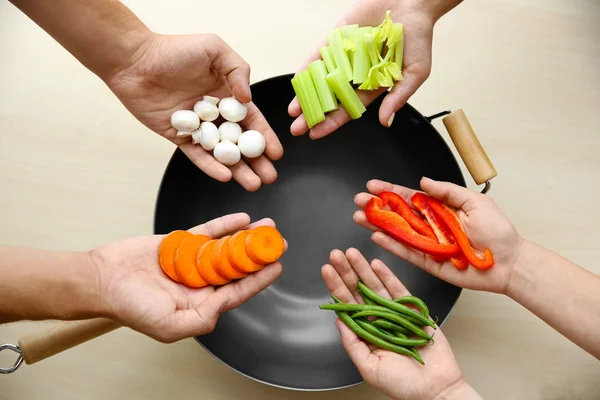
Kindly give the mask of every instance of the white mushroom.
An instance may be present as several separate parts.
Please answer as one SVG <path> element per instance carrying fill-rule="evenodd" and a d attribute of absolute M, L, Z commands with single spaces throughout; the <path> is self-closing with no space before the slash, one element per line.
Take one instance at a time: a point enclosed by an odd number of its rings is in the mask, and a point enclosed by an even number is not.
<path fill-rule="evenodd" d="M 171 125 L 179 131 L 192 131 L 198 129 L 200 124 L 200 120 L 198 116 L 195 112 L 188 110 L 178 110 L 173 113 L 171 117 Z"/>
<path fill-rule="evenodd" d="M 217 127 L 211 122 L 202 122 L 199 129 L 193 132 L 192 135 L 195 144 L 200 144 L 205 150 L 210 151 L 214 149 L 219 142 L 219 132 Z"/>
<path fill-rule="evenodd" d="M 234 143 L 234 144 L 238 143 L 239 138 L 242 133 L 242 130 L 238 123 L 226 121 L 221 124 L 218 129 L 219 131 L 220 140 L 223 141 L 228 140 Z"/>
<path fill-rule="evenodd" d="M 177 136 L 180 137 L 186 137 L 192 135 L 192 132 L 187 130 L 178 130 L 177 132 Z"/>
<path fill-rule="evenodd" d="M 199 117 L 203 121 L 208 121 L 208 122 L 216 120 L 219 116 L 219 110 L 217 107 L 216 103 L 214 103 L 214 99 L 216 99 L 217 104 L 220 99 L 208 96 L 205 96 L 203 100 L 197 102 L 194 106 L 193 110 Z M 207 97 L 211 98 L 207 100 Z"/>
<path fill-rule="evenodd" d="M 237 145 L 229 141 L 222 141 L 215 146 L 213 154 L 216 160 L 227 166 L 231 166 L 236 164 L 240 161 L 241 157 L 240 151 Z"/>
<path fill-rule="evenodd" d="M 220 99 L 216 97 L 206 95 L 206 96 L 203 97 L 203 101 L 208 102 L 216 106 L 218 103 Z"/>
<path fill-rule="evenodd" d="M 251 158 L 255 158 L 259 156 L 264 152 L 266 144 L 264 137 L 260 132 L 254 130 L 250 130 L 241 134 L 238 141 L 238 146 L 241 153 L 246 157 Z"/>
<path fill-rule="evenodd" d="M 219 103 L 219 111 L 221 115 L 228 121 L 233 122 L 237 122 L 241 121 L 246 117 L 247 113 L 247 106 L 239 101 L 233 97 L 223 98 Z"/>

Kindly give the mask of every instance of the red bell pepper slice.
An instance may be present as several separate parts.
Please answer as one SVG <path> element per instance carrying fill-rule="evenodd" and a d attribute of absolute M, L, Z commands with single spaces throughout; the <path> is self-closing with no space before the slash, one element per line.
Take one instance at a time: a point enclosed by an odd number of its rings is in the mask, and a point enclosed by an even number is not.
<path fill-rule="evenodd" d="M 441 244 L 429 237 L 422 235 L 415 231 L 405 219 L 400 215 L 393 211 L 382 209 L 385 205 L 382 199 L 378 197 L 373 197 L 367 204 L 364 209 L 368 221 L 372 224 L 380 228 L 396 240 L 419 251 L 435 256 L 449 258 L 456 255 L 459 251 L 458 244 Z"/>
<path fill-rule="evenodd" d="M 398 194 L 391 192 L 382 192 L 377 196 L 383 201 L 384 205 L 389 205 L 392 210 L 393 211 L 401 215 L 409 224 L 413 229 L 422 235 L 429 237 L 433 239 L 437 239 L 436 235 L 431 227 L 422 219 L 417 216 L 405 200 Z"/>
<path fill-rule="evenodd" d="M 433 230 L 437 238 L 440 243 L 456 243 L 456 242 L 452 233 L 444 222 L 439 220 L 429 205 L 428 200 L 430 197 L 422 193 L 418 192 L 412 196 L 411 200 L 413 204 L 426 218 Z M 462 270 L 468 268 L 468 260 L 462 251 L 454 257 L 450 259 L 452 263 L 457 269 Z M 434 260 L 442 263 L 446 259 L 439 258 Z"/>
<path fill-rule="evenodd" d="M 474 250 L 470 244 L 469 239 L 459 219 L 457 214 L 450 209 L 443 203 L 433 198 L 428 197 L 427 201 L 434 214 L 442 221 L 443 221 L 450 230 L 462 252 L 466 257 L 469 263 L 479 269 L 486 269 L 491 268 L 494 264 L 493 255 L 489 249 L 485 249 L 483 257 L 480 257 Z"/>

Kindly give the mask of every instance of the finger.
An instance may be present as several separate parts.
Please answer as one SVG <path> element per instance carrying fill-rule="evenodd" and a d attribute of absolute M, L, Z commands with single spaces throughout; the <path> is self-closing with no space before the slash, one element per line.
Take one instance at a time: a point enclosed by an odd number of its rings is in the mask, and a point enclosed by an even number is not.
<path fill-rule="evenodd" d="M 353 248 L 349 248 L 346 253 L 346 256 L 352 267 L 363 283 L 372 290 L 386 298 L 391 299 L 391 296 L 382 282 L 372 269 L 369 263 L 359 251 Z"/>
<path fill-rule="evenodd" d="M 371 267 L 373 271 L 386 288 L 386 289 L 390 294 L 393 299 L 404 296 L 411 295 L 407 289 L 390 269 L 380 260 L 374 259 L 371 263 Z"/>
<path fill-rule="evenodd" d="M 278 160 L 283 156 L 284 152 L 283 147 L 277 135 L 273 130 L 262 113 L 254 103 L 247 103 L 248 113 L 241 125 L 247 130 L 255 130 L 263 134 L 266 142 L 265 153 L 271 160 Z"/>
<path fill-rule="evenodd" d="M 220 308 L 220 312 L 225 312 L 241 305 L 255 295 L 261 292 L 278 278 L 282 271 L 282 266 L 279 261 L 266 266 L 261 270 L 255 273 L 249 275 L 239 280 L 217 289 L 215 293 L 223 302 L 223 307 Z"/>
<path fill-rule="evenodd" d="M 428 178 L 423 178 L 421 181 L 421 187 L 426 193 L 442 202 L 458 209 L 461 209 L 467 213 L 472 207 L 470 207 L 480 194 L 471 190 L 449 182 L 441 182 L 432 180 Z"/>
<path fill-rule="evenodd" d="M 342 251 L 336 249 L 331 252 L 330 257 L 330 261 L 333 266 L 339 274 L 345 285 L 351 293 L 353 298 L 356 300 L 352 302 L 361 302 L 362 298 L 358 292 L 357 284 L 359 277 L 354 270 L 351 265 L 346 256 Z"/>
<path fill-rule="evenodd" d="M 229 168 L 220 163 L 209 153 L 200 146 L 194 146 L 191 142 L 187 142 L 180 145 L 179 147 L 186 156 L 201 170 L 209 176 L 221 182 L 228 182 L 232 177 L 232 173 Z"/>
<path fill-rule="evenodd" d="M 276 181 L 278 175 L 276 170 L 273 164 L 270 159 L 263 155 L 252 159 L 247 159 L 247 162 L 250 167 L 259 177 L 263 183 L 267 184 L 271 184 Z"/>
<path fill-rule="evenodd" d="M 271 284 L 280 275 L 282 268 L 280 263 L 273 263 L 265 267 L 261 270 L 233 283 L 228 284 L 217 289 L 213 293 L 207 297 L 203 295 L 203 300 L 193 309 L 178 312 L 178 318 L 173 323 L 172 330 L 176 332 L 181 337 L 189 337 L 206 334 L 214 330 L 218 319 L 221 313 L 228 311 L 243 304 L 249 299 L 263 290 Z"/>
<path fill-rule="evenodd" d="M 250 192 L 256 192 L 260 187 L 262 182 L 260 177 L 242 160 L 230 168 L 233 178 L 245 189 Z"/>
<path fill-rule="evenodd" d="M 376 197 L 372 194 L 363 192 L 356 195 L 354 199 L 356 205 L 362 208 L 364 208 L 368 202 L 371 198 Z"/>
<path fill-rule="evenodd" d="M 340 333 L 344 349 L 348 354 L 352 361 L 358 367 L 359 372 L 364 370 L 370 363 L 373 356 L 367 344 L 363 341 L 342 322 L 341 320 L 337 319 L 336 324 Z"/>
<path fill-rule="evenodd" d="M 250 78 L 250 67 L 248 63 L 217 35 L 206 35 L 206 42 L 204 46 L 212 63 L 211 67 L 226 77 L 227 82 L 231 89 L 233 95 L 243 103 L 247 103 L 251 101 Z"/>
<path fill-rule="evenodd" d="M 403 69 L 403 80 L 395 84 L 389 93 L 385 97 L 379 109 L 379 119 L 381 124 L 389 127 L 392 123 L 396 112 L 405 105 L 408 100 L 418 89 L 429 76 L 430 65 L 422 66 L 418 64 Z"/>
<path fill-rule="evenodd" d="M 212 220 L 200 225 L 194 227 L 188 230 L 194 234 L 203 234 L 215 239 L 246 226 L 250 223 L 250 217 L 245 213 L 236 213 L 234 214 L 229 214 Z"/>
<path fill-rule="evenodd" d="M 299 117 L 302 112 L 299 102 L 297 98 L 298 97 L 294 97 L 288 107 L 288 114 L 292 117 L 296 118 Z"/>
<path fill-rule="evenodd" d="M 327 264 L 322 267 L 321 272 L 322 276 L 329 291 L 333 295 L 339 298 L 342 302 L 349 303 L 356 303 L 356 299 L 354 297 L 352 293 L 348 288 L 336 269 L 330 264 Z"/>
<path fill-rule="evenodd" d="M 368 222 L 366 215 L 363 210 L 358 210 L 353 214 L 353 219 L 356 223 L 365 228 L 371 230 L 375 232 L 380 230 L 381 229 L 377 227 Z"/>
<path fill-rule="evenodd" d="M 411 199 L 412 197 L 417 191 L 406 187 L 379 180 L 370 180 L 367 184 L 367 188 L 371 193 L 376 195 L 382 192 L 388 191 L 393 192 L 401 196 L 408 204 L 412 204 Z"/>

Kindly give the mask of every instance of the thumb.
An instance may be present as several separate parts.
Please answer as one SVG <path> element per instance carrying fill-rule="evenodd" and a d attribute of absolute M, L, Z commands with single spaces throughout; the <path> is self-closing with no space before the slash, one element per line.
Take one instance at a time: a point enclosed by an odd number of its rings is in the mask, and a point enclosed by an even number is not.
<path fill-rule="evenodd" d="M 343 347 L 350 357 L 355 366 L 360 370 L 366 363 L 371 354 L 371 351 L 365 342 L 363 341 L 353 332 L 338 318 L 335 322 L 341 336 Z"/>
<path fill-rule="evenodd" d="M 437 181 L 424 177 L 420 182 L 422 190 L 431 196 L 455 208 L 468 212 L 472 207 L 469 206 L 470 202 L 476 199 L 480 194 L 471 190 L 455 184 L 454 183 Z"/>
<path fill-rule="evenodd" d="M 212 68 L 225 77 L 233 95 L 239 100 L 244 103 L 248 103 L 252 100 L 250 86 L 250 67 L 248 63 L 217 35 L 208 35 L 206 49 L 212 62 Z"/>
<path fill-rule="evenodd" d="M 395 112 L 404 106 L 410 97 L 414 94 L 427 78 L 428 74 L 420 72 L 414 72 L 404 71 L 404 75 L 403 80 L 394 85 L 394 86 L 385 97 L 379 109 L 379 118 L 382 125 L 387 127 L 391 126 Z"/>

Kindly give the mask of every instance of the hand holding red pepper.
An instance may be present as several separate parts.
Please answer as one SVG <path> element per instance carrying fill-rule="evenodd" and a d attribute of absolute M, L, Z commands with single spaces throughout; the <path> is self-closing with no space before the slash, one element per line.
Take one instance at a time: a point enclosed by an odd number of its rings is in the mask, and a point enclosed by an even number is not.
<path fill-rule="evenodd" d="M 448 232 L 449 225 L 440 222 L 441 228 L 451 239 L 448 243 L 457 243 L 461 250 L 450 256 L 441 254 L 437 251 L 429 251 L 428 247 L 423 248 L 429 255 L 415 249 L 414 244 L 398 237 L 393 238 L 369 222 L 364 211 L 360 210 L 355 213 L 354 220 L 361 225 L 375 231 L 372 238 L 374 242 L 411 263 L 420 267 L 433 275 L 459 286 L 502 293 L 506 290 L 514 266 L 522 246 L 523 240 L 514 227 L 489 197 L 450 183 L 433 181 L 424 177 L 420 185 L 426 194 L 437 200 L 432 208 L 434 216 L 444 215 L 444 211 L 441 207 L 445 204 L 456 209 L 454 229 L 461 224 L 466 236 L 462 238 L 455 232 Z M 370 193 L 359 193 L 354 200 L 359 207 L 365 208 L 374 195 L 388 196 L 383 192 L 393 192 L 398 194 L 409 204 L 419 205 L 420 197 L 428 197 L 419 195 L 413 198 L 417 191 L 385 182 L 375 180 L 369 182 L 367 186 Z M 488 267 L 491 254 L 484 254 L 486 248 L 493 254 L 495 266 L 487 271 L 471 267 L 463 271 L 457 269 L 466 262 L 473 264 L 478 262 L 473 256 L 479 257 L 480 267 Z M 465 238 L 477 252 L 470 253 L 464 243 Z M 419 240 L 428 239 L 428 234 L 424 231 Z M 452 233 L 456 234 L 461 240 L 457 241 Z M 446 215 L 446 220 L 451 220 L 452 215 Z M 388 204 L 392 210 L 394 204 Z"/>

